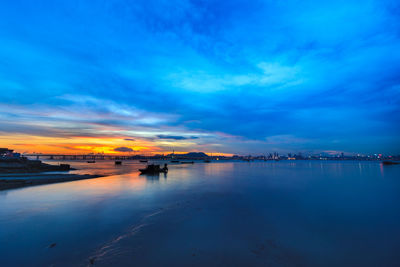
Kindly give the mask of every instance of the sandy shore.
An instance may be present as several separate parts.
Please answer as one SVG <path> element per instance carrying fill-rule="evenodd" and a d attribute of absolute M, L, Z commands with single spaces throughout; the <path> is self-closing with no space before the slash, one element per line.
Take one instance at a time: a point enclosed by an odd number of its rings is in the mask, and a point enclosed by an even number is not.
<path fill-rule="evenodd" d="M 94 178 L 102 177 L 99 175 L 91 175 L 87 174 L 83 175 L 71 174 L 16 174 L 11 176 L 5 175 L 0 176 L 0 190 L 2 190 L 22 187 L 47 184 L 72 181 Z"/>

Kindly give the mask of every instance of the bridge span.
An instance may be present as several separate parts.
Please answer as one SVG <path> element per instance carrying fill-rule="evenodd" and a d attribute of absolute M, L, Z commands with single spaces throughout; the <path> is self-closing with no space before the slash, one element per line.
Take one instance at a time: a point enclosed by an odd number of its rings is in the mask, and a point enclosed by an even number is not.
<path fill-rule="evenodd" d="M 135 155 L 122 155 L 90 154 L 36 154 L 32 153 L 30 154 L 23 154 L 22 156 L 28 157 L 28 158 L 40 160 L 40 159 L 69 160 L 121 160 L 136 159 L 140 159 L 149 158 L 145 156 Z"/>

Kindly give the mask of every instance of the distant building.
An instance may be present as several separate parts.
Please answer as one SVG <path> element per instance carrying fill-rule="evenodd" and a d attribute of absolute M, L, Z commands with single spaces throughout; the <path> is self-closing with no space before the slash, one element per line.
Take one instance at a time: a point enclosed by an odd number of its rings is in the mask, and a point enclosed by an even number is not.
<path fill-rule="evenodd" d="M 8 157 L 11 153 L 12 155 L 13 150 L 11 150 L 7 148 L 0 148 L 0 156 L 3 157 Z"/>
<path fill-rule="evenodd" d="M 0 157 L 3 158 L 20 158 L 20 153 L 13 153 L 13 150 L 11 150 L 7 148 L 0 148 Z"/>

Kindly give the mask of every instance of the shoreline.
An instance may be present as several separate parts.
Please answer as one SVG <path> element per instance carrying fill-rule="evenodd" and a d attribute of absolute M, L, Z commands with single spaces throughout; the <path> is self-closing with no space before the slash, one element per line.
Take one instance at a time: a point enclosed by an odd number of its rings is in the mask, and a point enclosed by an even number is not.
<path fill-rule="evenodd" d="M 16 176 L 0 176 L 0 191 L 3 190 L 19 188 L 23 187 L 41 185 L 66 182 L 75 181 L 86 179 L 90 179 L 102 177 L 104 176 L 100 175 L 95 175 L 85 174 L 81 175 L 77 174 L 35 174 L 21 173 Z"/>

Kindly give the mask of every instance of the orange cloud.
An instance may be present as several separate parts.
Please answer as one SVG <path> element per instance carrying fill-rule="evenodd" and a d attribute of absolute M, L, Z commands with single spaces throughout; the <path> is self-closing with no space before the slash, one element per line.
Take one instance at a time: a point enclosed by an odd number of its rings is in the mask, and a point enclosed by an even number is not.
<path fill-rule="evenodd" d="M 19 152 L 35 153 L 73 154 L 101 153 L 110 154 L 121 154 L 121 152 L 114 151 L 115 148 L 123 146 L 128 147 L 137 152 L 156 153 L 162 152 L 162 150 L 150 141 L 138 139 L 134 141 L 123 140 L 128 137 L 89 137 L 79 136 L 66 138 L 54 137 L 48 137 L 20 134 L 15 135 L 4 135 L 0 136 L 0 147 L 7 147 L 15 150 Z"/>
<path fill-rule="evenodd" d="M 177 141 L 162 141 L 136 137 L 133 139 L 129 136 L 94 136 L 96 137 L 87 136 L 50 137 L 24 134 L 12 134 L 8 135 L 0 135 L 0 147 L 7 147 L 21 153 L 65 154 L 87 154 L 92 153 L 97 154 L 101 153 L 108 154 L 144 154 L 148 155 L 155 154 L 168 154 L 172 153 L 172 147 L 178 149 L 174 152 L 178 154 L 199 150 L 192 149 L 196 143 L 179 140 Z M 230 156 L 233 154 L 211 151 L 207 152 L 207 148 L 205 151 L 208 155 L 219 156 Z M 134 152 L 122 152 L 114 150 L 119 147 L 131 148 Z"/>

